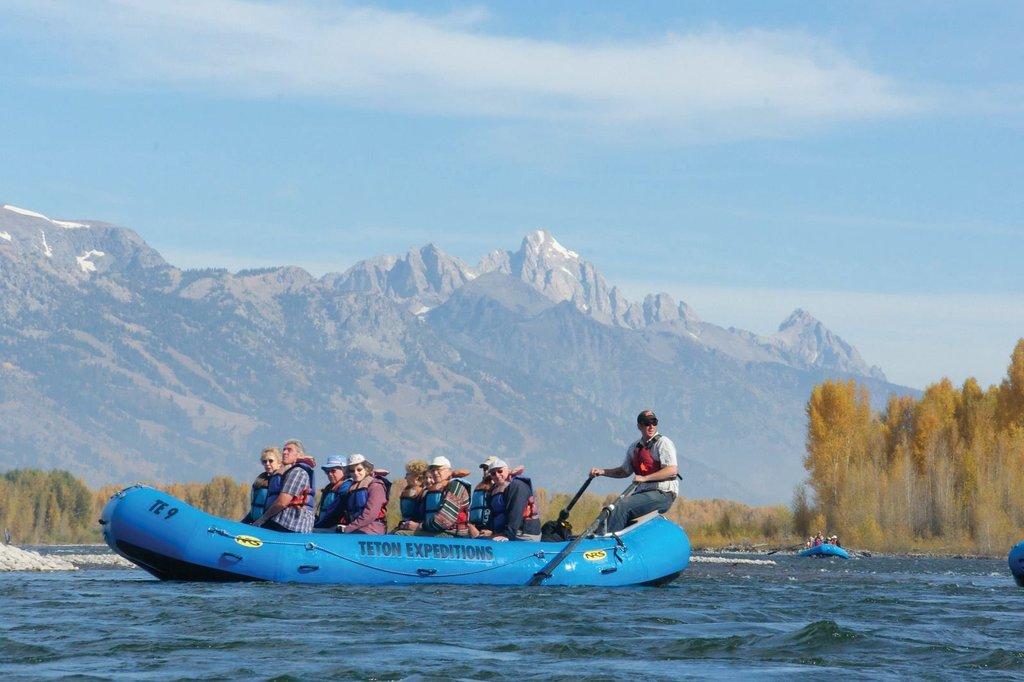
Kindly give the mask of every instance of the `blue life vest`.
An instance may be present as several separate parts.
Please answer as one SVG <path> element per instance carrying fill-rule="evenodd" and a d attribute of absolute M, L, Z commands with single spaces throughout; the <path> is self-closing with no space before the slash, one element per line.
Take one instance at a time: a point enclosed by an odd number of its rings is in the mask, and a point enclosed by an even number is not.
<path fill-rule="evenodd" d="M 298 467 L 307 472 L 309 479 L 309 486 L 304 495 L 304 500 L 301 495 L 293 499 L 291 506 L 308 506 L 311 511 L 315 511 L 315 504 L 314 471 L 311 465 L 305 462 L 299 461 L 293 466 Z M 270 476 L 268 481 L 267 494 L 264 507 L 269 508 L 276 500 L 283 488 L 283 482 L 285 473 L 276 473 Z"/>
<path fill-rule="evenodd" d="M 425 515 L 425 494 L 423 493 L 415 497 L 406 497 L 400 498 L 400 509 L 403 521 L 413 521 L 422 522 Z"/>
<path fill-rule="evenodd" d="M 523 512 L 523 520 L 538 518 L 531 478 L 520 476 L 513 476 L 508 485 L 502 491 L 488 495 L 487 501 L 490 517 L 488 526 L 492 531 L 497 532 L 505 528 L 507 524 L 506 516 L 507 498 L 506 492 L 512 481 L 518 480 L 523 482 L 527 485 L 530 492 L 528 502 Z"/>
<path fill-rule="evenodd" d="M 481 529 L 488 527 L 491 514 L 487 499 L 489 488 L 484 488 L 479 485 L 472 491 L 469 514 L 469 522 Z"/>
<path fill-rule="evenodd" d="M 465 487 L 466 491 L 471 494 L 472 487 L 471 484 L 463 479 L 452 479 L 443 489 L 436 491 L 427 491 L 423 497 L 424 503 L 423 508 L 424 516 L 423 525 L 431 524 L 435 515 L 440 509 L 443 503 L 445 494 L 453 481 Z M 456 525 L 464 525 L 468 520 L 468 512 L 456 519 Z"/>
<path fill-rule="evenodd" d="M 373 480 L 371 483 L 365 487 L 349 491 L 345 498 L 345 515 L 346 523 L 351 523 L 361 515 L 367 504 L 369 485 L 373 485 Z M 387 478 L 374 475 L 374 481 L 378 481 L 384 485 L 385 491 L 385 501 L 375 521 L 382 521 L 386 520 L 387 508 L 387 503 L 390 496 L 391 483 Z"/>
<path fill-rule="evenodd" d="M 321 496 L 315 523 L 319 523 L 326 518 L 335 514 L 339 505 L 344 499 L 346 493 L 352 484 L 351 479 L 344 479 L 335 491 L 332 485 L 325 487 L 321 492 Z"/>
<path fill-rule="evenodd" d="M 267 507 L 268 487 L 264 486 L 258 487 L 254 485 L 251 490 L 250 503 L 250 511 L 248 519 L 254 521 L 261 518 Z"/>

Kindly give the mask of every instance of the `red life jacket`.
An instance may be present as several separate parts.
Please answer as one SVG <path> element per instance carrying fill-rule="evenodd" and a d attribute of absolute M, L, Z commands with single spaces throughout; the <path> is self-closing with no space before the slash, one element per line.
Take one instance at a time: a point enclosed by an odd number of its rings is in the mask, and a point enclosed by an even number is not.
<path fill-rule="evenodd" d="M 313 506 L 312 502 L 315 496 L 315 490 L 313 487 L 305 487 L 298 495 L 294 496 L 287 506 L 292 507 Z M 311 486 L 313 482 L 313 472 L 316 466 L 315 458 L 307 456 L 300 456 L 292 466 L 301 466 L 306 469 L 310 479 Z"/>
<path fill-rule="evenodd" d="M 660 438 L 661 434 L 656 434 L 648 443 L 644 444 L 642 439 L 635 446 L 631 460 L 632 467 L 634 474 L 646 476 L 663 468 L 660 460 L 655 458 L 652 454 L 651 448 Z"/>

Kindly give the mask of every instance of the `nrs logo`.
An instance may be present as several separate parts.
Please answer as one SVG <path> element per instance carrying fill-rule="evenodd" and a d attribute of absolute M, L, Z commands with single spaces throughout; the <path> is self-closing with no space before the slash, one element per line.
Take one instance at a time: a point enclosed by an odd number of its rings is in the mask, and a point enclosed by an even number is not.
<path fill-rule="evenodd" d="M 251 536 L 243 535 L 239 535 L 234 538 L 236 543 L 245 547 L 252 548 L 258 548 L 262 546 L 263 542 L 258 538 Z"/>

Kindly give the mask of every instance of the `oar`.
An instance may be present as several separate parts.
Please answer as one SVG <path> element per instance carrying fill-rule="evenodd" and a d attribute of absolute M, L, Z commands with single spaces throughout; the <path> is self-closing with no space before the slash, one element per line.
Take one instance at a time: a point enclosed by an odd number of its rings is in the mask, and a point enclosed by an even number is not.
<path fill-rule="evenodd" d="M 558 525 L 566 525 L 570 512 L 595 477 L 589 476 L 565 508 L 560 511 L 557 521 Z"/>
<path fill-rule="evenodd" d="M 535 586 L 540 584 L 546 579 L 551 577 L 552 573 L 577 546 L 586 537 L 595 531 L 603 520 L 607 518 L 618 503 L 635 489 L 637 483 L 633 482 L 614 501 L 603 508 L 597 517 L 585 531 L 569 543 L 545 567 L 532 576 L 526 586 Z"/>

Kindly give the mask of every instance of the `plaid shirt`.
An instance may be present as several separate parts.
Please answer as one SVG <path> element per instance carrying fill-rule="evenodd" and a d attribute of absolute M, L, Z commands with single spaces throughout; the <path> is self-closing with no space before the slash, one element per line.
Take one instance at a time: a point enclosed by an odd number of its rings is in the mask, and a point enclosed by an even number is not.
<path fill-rule="evenodd" d="M 273 521 L 294 532 L 307 533 L 312 532 L 314 521 L 313 509 L 306 505 L 299 507 L 287 507 L 273 517 Z M 284 474 L 282 492 L 294 497 L 301 495 L 305 492 L 309 495 L 316 494 L 311 489 L 310 475 L 301 467 L 294 465 Z"/>
<path fill-rule="evenodd" d="M 452 479 L 447 485 L 440 509 L 434 514 L 433 518 L 423 524 L 423 531 L 438 533 L 444 532 L 456 534 L 466 532 L 471 494 L 468 486 L 456 479 Z"/>

